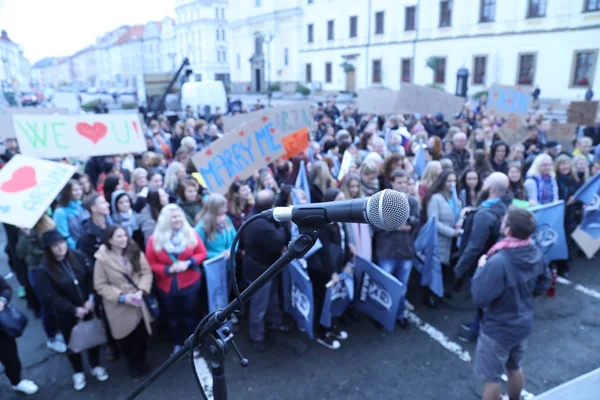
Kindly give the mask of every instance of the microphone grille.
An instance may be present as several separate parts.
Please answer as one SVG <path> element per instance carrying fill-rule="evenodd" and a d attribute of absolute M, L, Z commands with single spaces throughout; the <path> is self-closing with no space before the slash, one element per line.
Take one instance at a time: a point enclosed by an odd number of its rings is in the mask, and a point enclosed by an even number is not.
<path fill-rule="evenodd" d="M 403 193 L 393 190 L 387 189 L 376 193 L 369 198 L 367 206 L 367 216 L 370 223 L 377 228 L 389 231 L 396 230 L 407 222 L 410 214 L 410 209 L 407 197 Z"/>

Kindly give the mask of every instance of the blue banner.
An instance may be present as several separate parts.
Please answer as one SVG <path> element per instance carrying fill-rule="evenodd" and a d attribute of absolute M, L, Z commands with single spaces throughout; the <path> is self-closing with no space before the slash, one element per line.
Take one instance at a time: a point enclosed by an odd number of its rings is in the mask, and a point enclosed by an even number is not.
<path fill-rule="evenodd" d="M 444 293 L 443 283 L 442 268 L 438 252 L 438 236 L 435 217 L 431 217 L 421 228 L 415 242 L 416 259 L 414 264 L 421 275 L 421 286 L 427 286 L 439 297 L 443 297 Z"/>
<path fill-rule="evenodd" d="M 595 175 L 586 183 L 574 194 L 574 198 L 586 204 L 592 204 L 594 201 L 594 196 L 600 194 L 600 173 Z"/>
<path fill-rule="evenodd" d="M 517 115 L 526 115 L 529 109 L 530 93 L 522 91 L 517 88 L 497 86 L 493 86 L 489 89 L 487 108 L 495 111 L 495 114 L 502 116 L 514 114 Z"/>
<path fill-rule="evenodd" d="M 533 239 L 543 252 L 546 263 L 556 260 L 568 260 L 568 249 L 564 227 L 564 218 L 565 206 L 563 200 L 552 203 L 535 207 L 529 210 L 535 215 L 537 223 L 537 229 L 533 236 Z"/>
<path fill-rule="evenodd" d="M 400 302 L 404 299 L 405 291 L 404 285 L 394 277 L 372 263 L 357 255 L 355 265 L 355 273 L 357 285 L 355 302 L 357 311 L 370 315 L 373 319 L 381 324 L 387 331 L 392 332 L 396 324 L 396 319 Z"/>
<path fill-rule="evenodd" d="M 425 156 L 425 152 L 424 145 L 420 144 L 414 159 L 414 168 L 415 174 L 419 177 L 417 178 L 421 178 L 426 167 L 427 163 Z"/>
<path fill-rule="evenodd" d="M 583 218 L 579 227 L 593 238 L 596 239 L 600 238 L 600 194 L 595 194 L 591 204 L 584 206 L 584 213 Z"/>
<path fill-rule="evenodd" d="M 311 339 L 314 339 L 313 325 L 314 313 L 312 284 L 309 277 L 302 267 L 298 260 L 294 260 L 284 268 L 283 275 L 283 285 L 284 311 L 290 315 L 296 322 L 299 329 L 306 332 Z"/>
<path fill-rule="evenodd" d="M 204 261 L 203 266 L 207 287 L 208 307 L 208 311 L 211 312 L 224 308 L 228 303 L 228 299 L 229 287 L 227 273 L 227 262 L 224 256 L 221 255 Z"/>
<path fill-rule="evenodd" d="M 321 314 L 320 324 L 326 327 L 332 327 L 332 319 L 341 316 L 343 313 L 352 302 L 354 293 L 354 279 L 352 275 L 343 272 L 338 275 L 339 279 L 338 283 L 332 284 L 327 288 L 324 302 Z"/>

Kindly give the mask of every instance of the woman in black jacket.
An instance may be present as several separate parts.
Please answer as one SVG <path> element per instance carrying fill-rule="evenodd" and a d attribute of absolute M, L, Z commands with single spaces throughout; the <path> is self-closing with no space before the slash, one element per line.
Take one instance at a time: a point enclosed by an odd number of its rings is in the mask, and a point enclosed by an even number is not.
<path fill-rule="evenodd" d="M 352 259 L 347 235 L 344 225 L 340 223 L 333 223 L 323 228 L 320 233 L 319 238 L 323 247 L 307 259 L 308 271 L 313 287 L 315 337 L 318 343 L 330 349 L 338 349 L 342 346 L 338 339 L 348 339 L 348 334 L 344 331 L 339 329 L 333 324 L 331 328 L 324 327 L 319 323 L 326 292 L 328 281 L 338 282 L 338 276 L 343 270 L 350 271 L 350 263 Z M 328 188 L 322 201 L 340 201 L 345 199 L 344 193 L 336 188 Z"/>
<path fill-rule="evenodd" d="M 70 339 L 72 330 L 79 320 L 91 317 L 94 310 L 92 269 L 86 262 L 86 256 L 77 250 L 68 248 L 64 237 L 56 230 L 49 230 L 42 235 L 42 242 L 45 249 L 45 260 L 38 274 L 38 287 L 44 301 L 52 305 L 56 313 L 58 326 L 67 344 Z M 75 390 L 82 390 L 86 385 L 86 381 L 81 354 L 74 353 L 69 350 L 67 355 L 74 371 L 73 382 Z M 92 375 L 99 381 L 104 381 L 108 379 L 108 374 L 104 368 L 100 366 L 100 346 L 87 350 Z"/>
<path fill-rule="evenodd" d="M 12 386 L 15 391 L 30 395 L 38 392 L 39 388 L 35 383 L 29 380 L 21 380 L 21 368 L 16 339 L 3 332 L 0 326 L 0 363 L 4 366 L 6 374 Z M 4 311 L 12 297 L 12 288 L 1 275 L 0 277 L 0 312 Z"/>

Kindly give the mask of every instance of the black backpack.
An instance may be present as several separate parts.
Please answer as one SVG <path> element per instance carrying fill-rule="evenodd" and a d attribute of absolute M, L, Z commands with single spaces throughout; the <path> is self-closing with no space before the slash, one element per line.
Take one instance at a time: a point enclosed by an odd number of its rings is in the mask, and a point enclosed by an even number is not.
<path fill-rule="evenodd" d="M 458 257 L 460 257 L 464 252 L 466 250 L 473 227 L 474 219 L 476 213 L 482 209 L 479 208 L 466 214 L 463 223 L 462 230 L 463 228 L 463 233 L 461 236 Z M 498 241 L 500 237 L 501 218 L 497 218 L 487 243 L 486 246 L 486 251 Z"/>

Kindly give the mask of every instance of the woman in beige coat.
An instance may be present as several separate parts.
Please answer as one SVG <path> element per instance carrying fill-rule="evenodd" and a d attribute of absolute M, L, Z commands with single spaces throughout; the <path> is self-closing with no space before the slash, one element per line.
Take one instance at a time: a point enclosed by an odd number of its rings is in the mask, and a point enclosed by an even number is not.
<path fill-rule="evenodd" d="M 144 255 L 128 235 L 124 228 L 118 225 L 112 225 L 106 230 L 103 243 L 95 254 L 96 261 L 94 271 L 94 288 L 102 298 L 107 318 L 113 337 L 120 342 L 122 350 L 128 362 L 130 374 L 134 377 L 139 377 L 149 372 L 149 367 L 146 361 L 148 335 L 152 333 L 150 324 L 152 318 L 143 300 L 143 295 L 151 291 L 153 277 L 149 265 Z M 127 276 L 134 282 L 135 286 L 130 283 Z"/>

